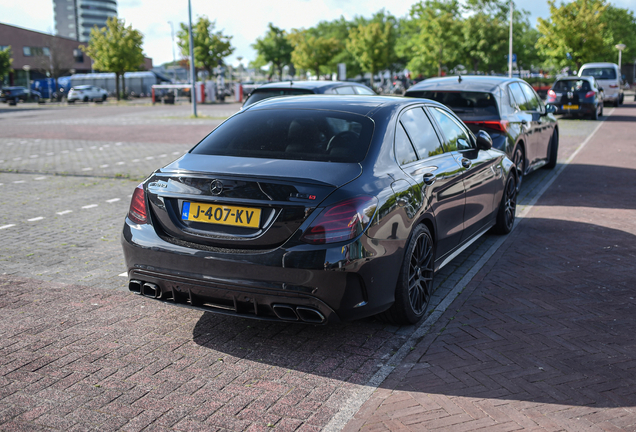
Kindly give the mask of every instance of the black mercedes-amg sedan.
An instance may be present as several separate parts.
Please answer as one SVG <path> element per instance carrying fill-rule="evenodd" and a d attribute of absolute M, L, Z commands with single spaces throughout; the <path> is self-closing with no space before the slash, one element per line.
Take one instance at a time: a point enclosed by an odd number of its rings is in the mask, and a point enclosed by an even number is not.
<path fill-rule="evenodd" d="M 502 151 L 494 149 L 487 133 L 474 134 L 445 106 L 430 100 L 375 96 L 308 96 L 266 99 L 233 115 L 182 157 L 155 172 L 135 189 L 123 230 L 122 241 L 131 292 L 196 309 L 251 318 L 319 324 L 356 319 L 376 315 L 394 324 L 416 323 L 424 314 L 432 291 L 434 274 L 489 229 L 505 234 L 511 230 L 515 219 L 516 175 L 513 164 Z"/>
<path fill-rule="evenodd" d="M 559 137 L 557 120 L 552 114 L 556 111 L 556 107 L 550 104 L 545 105 L 530 85 L 521 79 L 496 76 L 453 76 L 449 77 L 427 79 L 411 87 L 406 92 L 404 96 L 433 99 L 451 108 L 473 132 L 484 129 L 492 136 L 493 147 L 503 151 L 513 160 L 518 171 L 518 186 L 522 183 L 523 176 L 541 167 L 554 168 L 557 162 Z"/>

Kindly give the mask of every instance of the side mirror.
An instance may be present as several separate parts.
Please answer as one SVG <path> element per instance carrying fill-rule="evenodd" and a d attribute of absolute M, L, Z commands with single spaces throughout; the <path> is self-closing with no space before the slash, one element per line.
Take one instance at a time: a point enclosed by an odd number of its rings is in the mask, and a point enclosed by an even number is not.
<path fill-rule="evenodd" d="M 556 112 L 556 106 L 555 106 L 551 104 L 546 104 L 545 108 L 546 112 L 546 114 L 552 114 Z"/>
<path fill-rule="evenodd" d="M 492 139 L 488 133 L 480 129 L 476 136 L 477 149 L 481 150 L 489 150 L 493 147 Z"/>

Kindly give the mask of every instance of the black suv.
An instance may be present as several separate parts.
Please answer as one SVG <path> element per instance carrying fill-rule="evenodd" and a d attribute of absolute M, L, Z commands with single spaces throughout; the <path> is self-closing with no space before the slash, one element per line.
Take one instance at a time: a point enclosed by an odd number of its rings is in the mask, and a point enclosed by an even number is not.
<path fill-rule="evenodd" d="M 544 104 L 531 86 L 521 79 L 493 76 L 454 76 L 428 79 L 410 87 L 404 96 L 431 99 L 446 105 L 455 112 L 474 133 L 484 129 L 492 136 L 493 147 L 505 152 L 516 164 L 520 185 L 523 176 L 541 167 L 552 168 L 556 165 L 558 149 L 558 126 L 556 118 L 552 115 L 555 111 L 554 105 Z"/>
<path fill-rule="evenodd" d="M 20 100 L 24 102 L 28 101 L 39 102 L 41 98 L 41 94 L 38 92 L 33 90 L 29 90 L 25 87 L 17 86 L 10 87 L 5 87 L 0 90 L 0 102 L 7 102 L 11 105 L 15 105 Z"/>
<path fill-rule="evenodd" d="M 254 89 L 244 103 L 243 108 L 261 100 L 273 97 L 312 94 L 328 94 L 351 95 L 375 95 L 376 93 L 370 88 L 364 85 L 355 82 L 335 81 L 284 81 L 282 82 L 268 83 Z"/>

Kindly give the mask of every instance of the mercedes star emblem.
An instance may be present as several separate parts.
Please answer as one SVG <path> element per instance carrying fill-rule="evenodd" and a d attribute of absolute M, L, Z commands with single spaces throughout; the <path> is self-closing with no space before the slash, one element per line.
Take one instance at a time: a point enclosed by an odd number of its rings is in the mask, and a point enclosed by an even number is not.
<path fill-rule="evenodd" d="M 221 194 L 223 190 L 223 184 L 220 180 L 216 179 L 211 182 L 210 187 L 210 191 L 213 195 L 217 196 Z"/>

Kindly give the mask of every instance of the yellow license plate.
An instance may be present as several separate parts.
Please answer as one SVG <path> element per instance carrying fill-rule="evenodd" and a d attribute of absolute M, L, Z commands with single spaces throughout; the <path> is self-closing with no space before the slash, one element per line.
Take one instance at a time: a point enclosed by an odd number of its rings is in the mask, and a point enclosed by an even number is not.
<path fill-rule="evenodd" d="M 563 105 L 563 109 L 566 110 L 578 110 L 579 108 L 579 106 L 577 105 Z"/>
<path fill-rule="evenodd" d="M 254 228 L 259 228 L 260 224 L 261 210 L 256 208 L 209 204 L 184 201 L 181 214 L 182 221 L 183 220 L 243 227 Z"/>

